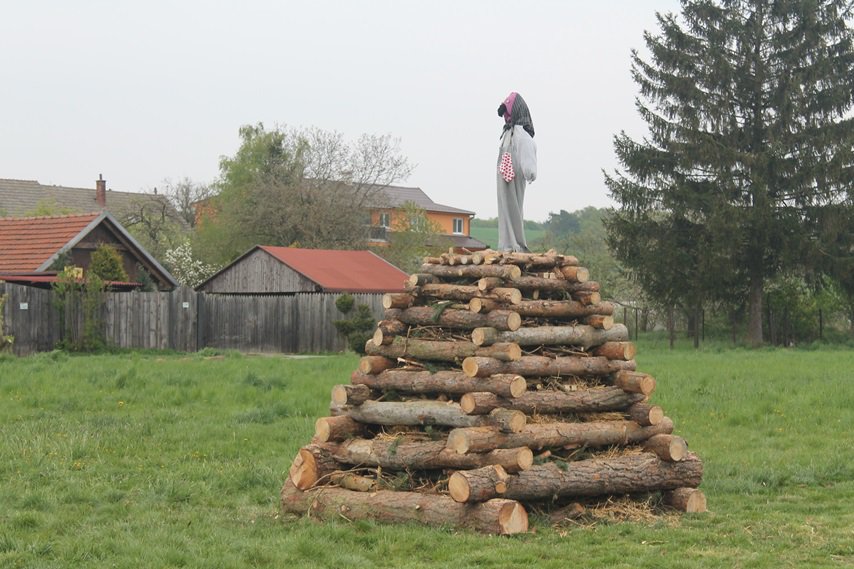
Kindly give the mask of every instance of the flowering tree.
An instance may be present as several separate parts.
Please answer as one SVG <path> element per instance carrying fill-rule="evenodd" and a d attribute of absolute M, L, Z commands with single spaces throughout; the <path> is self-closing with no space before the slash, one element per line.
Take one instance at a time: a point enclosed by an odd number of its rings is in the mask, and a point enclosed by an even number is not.
<path fill-rule="evenodd" d="M 201 283 L 216 272 L 220 267 L 202 262 L 194 257 L 191 245 L 186 241 L 174 248 L 167 250 L 164 255 L 164 259 L 167 266 L 171 273 L 180 284 L 193 288 Z"/>

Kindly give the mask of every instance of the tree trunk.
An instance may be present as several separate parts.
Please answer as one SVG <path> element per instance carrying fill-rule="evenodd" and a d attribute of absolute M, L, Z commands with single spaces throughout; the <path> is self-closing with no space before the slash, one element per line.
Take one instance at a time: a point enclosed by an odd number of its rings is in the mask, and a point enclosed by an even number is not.
<path fill-rule="evenodd" d="M 365 374 L 357 371 L 352 373 L 351 380 L 352 384 L 366 385 L 371 388 L 386 391 L 392 390 L 404 393 L 426 394 L 431 393 L 445 393 L 451 395 L 460 395 L 476 391 L 493 393 L 508 398 L 517 397 L 527 391 L 527 383 L 522 376 L 511 374 L 497 374 L 482 378 L 473 378 L 460 371 L 442 371 L 434 373 L 427 371 L 388 370 L 376 375 Z"/>
<path fill-rule="evenodd" d="M 491 393 L 476 392 L 463 395 L 460 400 L 461 409 L 467 413 L 477 415 L 486 414 L 497 408 L 502 408 L 521 411 L 528 415 L 543 414 L 557 414 L 573 412 L 596 412 L 622 410 L 644 399 L 645 395 L 628 393 L 618 387 L 603 387 L 569 392 L 546 389 L 538 391 L 528 391 L 514 399 L 505 399 Z"/>
<path fill-rule="evenodd" d="M 503 494 L 506 489 L 507 472 L 501 467 L 496 465 L 470 470 L 457 472 L 451 475 L 448 484 L 449 493 L 456 502 L 482 502 L 498 495 Z"/>
<path fill-rule="evenodd" d="M 607 342 L 619 342 L 628 340 L 628 332 L 624 324 L 616 324 L 609 330 L 600 330 L 587 325 L 567 326 L 548 326 L 526 327 L 513 331 L 499 331 L 494 328 L 475 328 L 472 333 L 472 340 L 474 344 L 480 346 L 493 344 L 499 342 L 512 342 L 522 346 L 561 345 L 570 345 L 588 348 L 601 345 Z"/>
<path fill-rule="evenodd" d="M 764 283 L 760 274 L 751 275 L 749 293 L 748 343 L 753 347 L 758 347 L 762 345 L 763 341 L 762 316 L 763 298 L 763 291 Z"/>
<path fill-rule="evenodd" d="M 571 462 L 565 470 L 554 464 L 541 465 L 508 477 L 504 497 L 522 500 L 549 500 L 558 497 L 573 497 L 639 493 L 698 486 L 702 479 L 702 463 L 693 453 L 681 462 L 665 462 L 650 454 L 642 454 L 610 458 L 591 459 Z M 499 495 L 481 491 L 478 496 L 481 500 Z"/>
<path fill-rule="evenodd" d="M 569 356 L 563 357 L 531 356 L 523 356 L 518 360 L 509 362 L 487 357 L 475 356 L 466 358 L 461 365 L 463 370 L 469 377 L 487 377 L 494 374 L 512 374 L 527 377 L 568 376 L 595 377 L 603 376 L 623 370 L 634 370 L 636 365 L 634 360 L 626 361 L 610 360 L 604 357 Z"/>
<path fill-rule="evenodd" d="M 459 359 L 474 356 L 485 356 L 507 361 L 513 361 L 521 358 L 521 348 L 516 344 L 500 343 L 487 347 L 477 347 L 473 343 L 461 341 L 437 341 L 398 337 L 389 345 L 377 345 L 370 339 L 366 344 L 366 353 L 370 355 L 377 355 L 392 358 L 399 358 L 404 357 L 428 360 L 455 362 Z"/>
<path fill-rule="evenodd" d="M 365 425 L 354 420 L 346 415 L 331 417 L 322 417 L 317 419 L 315 423 L 315 439 L 319 442 L 342 441 L 351 438 L 364 435 L 366 431 Z"/>
<path fill-rule="evenodd" d="M 689 513 L 700 513 L 707 512 L 707 503 L 705 495 L 701 490 L 694 488 L 677 488 L 673 490 L 662 492 L 663 503 L 679 511 Z"/>
<path fill-rule="evenodd" d="M 387 469 L 412 471 L 419 470 L 442 470 L 447 469 L 464 470 L 480 468 L 489 465 L 499 465 L 509 472 L 516 472 L 530 468 L 533 463 L 533 453 L 526 447 L 511 449 L 500 449 L 480 454 L 476 453 L 460 454 L 446 447 L 446 440 L 419 442 L 403 442 L 399 440 L 353 439 L 337 444 L 309 445 L 320 448 L 313 451 L 324 453 L 326 462 L 350 465 L 380 467 Z"/>
<path fill-rule="evenodd" d="M 668 418 L 664 418 L 657 426 L 642 427 L 631 421 L 607 421 L 576 423 L 552 423 L 528 424 L 519 433 L 505 434 L 494 428 L 458 428 L 451 431 L 448 438 L 447 447 L 459 453 L 488 451 L 500 448 L 515 448 L 525 446 L 532 449 L 557 448 L 569 445 L 584 445 L 592 447 L 638 443 L 658 434 L 670 434 L 673 429 L 673 422 Z"/>
<path fill-rule="evenodd" d="M 348 520 L 369 519 L 384 522 L 415 522 L 436 526 L 446 525 L 461 528 L 467 528 L 486 533 L 505 535 L 528 532 L 528 515 L 522 505 L 514 501 L 497 499 L 471 505 L 457 503 L 448 496 L 410 492 L 382 491 L 365 493 L 336 488 L 320 488 L 302 493 L 288 479 L 281 490 L 281 504 L 283 512 L 311 516 L 325 520 L 330 520 L 343 518 Z"/>
<path fill-rule="evenodd" d="M 390 320 L 395 320 L 409 325 L 440 326 L 444 328 L 463 329 L 472 329 L 487 326 L 506 331 L 518 330 L 521 325 L 521 317 L 518 313 L 507 310 L 498 310 L 483 314 L 476 313 L 466 310 L 445 309 L 437 314 L 437 308 L 432 306 L 418 306 L 405 309 L 390 309 L 385 311 L 383 322 Z"/>
<path fill-rule="evenodd" d="M 630 342 L 607 342 L 595 348 L 590 352 L 595 356 L 600 356 L 615 360 L 631 360 L 635 358 L 636 354 L 636 346 Z"/>
<path fill-rule="evenodd" d="M 446 278 L 471 278 L 478 279 L 484 277 L 497 277 L 509 280 L 521 276 L 521 269 L 515 265 L 476 265 L 454 266 L 428 264 L 424 264 L 421 268 L 420 272 Z"/>
<path fill-rule="evenodd" d="M 493 426 L 506 427 L 503 420 L 499 421 L 489 416 L 472 416 L 464 413 L 458 403 L 424 400 L 422 401 L 396 402 L 389 402 L 367 401 L 358 406 L 344 408 L 346 415 L 359 422 L 368 424 L 392 426 L 411 425 L 438 425 L 454 427 Z M 526 419 L 523 413 L 517 411 L 513 411 L 515 419 L 511 427 L 519 429 L 524 426 Z"/>

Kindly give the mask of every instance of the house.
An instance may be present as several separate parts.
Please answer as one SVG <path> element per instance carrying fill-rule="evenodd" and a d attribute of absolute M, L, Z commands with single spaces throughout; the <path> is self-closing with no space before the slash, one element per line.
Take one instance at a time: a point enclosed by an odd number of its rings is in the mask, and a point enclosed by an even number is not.
<path fill-rule="evenodd" d="M 61 263 L 83 268 L 84 275 L 89 266 L 92 252 L 101 244 L 109 244 L 116 248 L 122 258 L 124 268 L 131 282 L 117 284 L 126 288 L 136 286 L 142 277 L 141 271 L 145 271 L 160 290 L 168 290 L 177 286 L 177 282 L 127 231 L 107 210 L 93 213 L 35 217 L 10 217 L 0 218 L 0 280 L 45 287 L 56 280 L 58 271 L 62 270 Z"/>
<path fill-rule="evenodd" d="M 107 181 L 100 175 L 93 188 L 83 188 L 48 185 L 44 185 L 34 180 L 0 179 L 0 217 L 10 216 L 21 217 L 39 215 L 40 210 L 46 210 L 47 215 L 79 213 L 107 210 L 127 227 L 139 222 L 145 217 L 162 216 L 186 228 L 187 224 L 164 195 L 116 191 L 107 188 Z"/>
<path fill-rule="evenodd" d="M 426 212 L 427 218 L 437 224 L 443 237 L 456 249 L 474 251 L 486 249 L 486 244 L 471 237 L 470 224 L 475 212 L 435 203 L 420 187 L 388 186 L 382 189 L 384 199 L 376 201 L 383 206 L 371 209 L 372 245 L 385 245 L 388 241 L 388 233 L 393 230 L 405 204 L 412 203 Z"/>
<path fill-rule="evenodd" d="M 371 251 L 305 249 L 286 247 L 258 246 L 252 248 L 198 286 L 196 290 L 208 293 L 231 294 L 265 294 L 328 293 L 362 293 L 375 294 L 403 291 L 408 275 Z"/>

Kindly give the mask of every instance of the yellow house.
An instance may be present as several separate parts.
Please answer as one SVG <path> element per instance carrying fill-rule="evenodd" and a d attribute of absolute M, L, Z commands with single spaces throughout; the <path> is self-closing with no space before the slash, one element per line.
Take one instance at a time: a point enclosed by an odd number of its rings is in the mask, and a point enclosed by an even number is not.
<path fill-rule="evenodd" d="M 481 250 L 486 249 L 488 245 L 470 236 L 470 224 L 475 212 L 435 203 L 420 188 L 414 187 L 388 186 L 383 190 L 387 199 L 383 202 L 387 207 L 371 209 L 372 245 L 383 246 L 387 244 L 388 232 L 392 231 L 403 214 L 403 206 L 410 201 L 425 211 L 429 220 L 437 224 L 443 235 L 449 239 L 455 249 Z"/>

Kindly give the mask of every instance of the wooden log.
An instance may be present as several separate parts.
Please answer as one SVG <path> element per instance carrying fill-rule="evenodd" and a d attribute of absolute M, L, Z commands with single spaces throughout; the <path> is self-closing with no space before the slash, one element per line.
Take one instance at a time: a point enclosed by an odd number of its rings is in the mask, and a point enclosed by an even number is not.
<path fill-rule="evenodd" d="M 320 443 L 334 441 L 341 441 L 351 438 L 364 435 L 366 431 L 365 425 L 356 421 L 345 415 L 331 417 L 321 417 L 316 420 L 315 425 L 315 435 L 313 440 Z"/>
<path fill-rule="evenodd" d="M 574 497 L 640 493 L 688 487 L 696 487 L 701 483 L 703 470 L 702 463 L 695 455 L 689 455 L 683 462 L 666 462 L 651 454 L 640 454 L 609 458 L 598 458 L 571 462 L 568 468 L 563 469 L 552 463 L 533 467 L 529 470 L 508 476 L 504 497 L 522 500 L 541 500 L 559 497 Z M 477 497 L 482 500 L 497 496 L 497 492 L 491 494 L 482 490 Z"/>
<path fill-rule="evenodd" d="M 601 387 L 568 392 L 548 389 L 537 391 L 527 391 L 515 399 L 506 399 L 492 393 L 478 392 L 467 393 L 460 398 L 461 409 L 468 414 L 486 414 L 497 408 L 502 408 L 520 411 L 528 415 L 541 414 L 558 414 L 572 412 L 597 412 L 623 410 L 646 398 L 640 394 L 628 393 L 617 387 Z"/>
<path fill-rule="evenodd" d="M 555 273 L 568 281 L 578 283 L 586 283 L 589 279 L 589 272 L 587 268 L 576 266 L 563 266 L 556 268 Z"/>
<path fill-rule="evenodd" d="M 619 342 L 607 342 L 594 348 L 591 352 L 594 356 L 600 356 L 615 360 L 631 360 L 635 358 L 637 349 L 633 343 L 625 341 Z"/>
<path fill-rule="evenodd" d="M 518 313 L 507 310 L 497 310 L 485 314 L 475 313 L 468 310 L 462 310 L 446 308 L 442 310 L 432 306 L 417 306 L 404 309 L 390 309 L 385 311 L 385 322 L 392 320 L 411 325 L 434 326 L 440 326 L 446 328 L 471 330 L 478 327 L 487 326 L 504 331 L 511 331 L 518 330 L 521 325 L 521 317 Z"/>
<path fill-rule="evenodd" d="M 377 328 L 374 333 L 373 338 L 374 342 L 379 345 L 386 345 L 392 342 L 394 337 L 400 335 L 405 335 L 409 329 L 409 325 L 399 320 L 394 320 L 384 319 L 378 323 Z M 400 312 L 400 309 L 389 309 L 387 312 L 393 311 Z"/>
<path fill-rule="evenodd" d="M 613 316 L 596 315 L 592 315 L 583 318 L 582 320 L 583 324 L 597 329 L 606 330 L 611 330 L 615 324 Z"/>
<path fill-rule="evenodd" d="M 468 307 L 471 312 L 478 313 L 486 313 L 500 309 L 504 306 L 500 301 L 491 299 L 477 297 L 471 299 L 468 304 Z M 518 297 L 521 299 L 521 292 Z"/>
<path fill-rule="evenodd" d="M 574 298 L 581 303 L 587 305 L 592 305 L 601 303 L 601 296 L 599 292 L 582 291 L 578 291 L 572 294 Z"/>
<path fill-rule="evenodd" d="M 656 383 L 655 379 L 647 373 L 624 370 L 616 373 L 614 383 L 618 387 L 628 392 L 636 393 L 640 393 L 646 396 L 650 395 L 655 389 Z"/>
<path fill-rule="evenodd" d="M 505 470 L 496 464 L 473 470 L 458 471 L 451 475 L 448 484 L 448 489 L 451 496 L 456 502 L 481 502 L 502 494 L 506 489 L 506 482 L 509 476 Z"/>
<path fill-rule="evenodd" d="M 653 405 L 643 402 L 632 404 L 626 411 L 627 417 L 642 426 L 658 425 L 664 417 L 663 409 L 657 405 Z"/>
<path fill-rule="evenodd" d="M 585 348 L 600 345 L 606 342 L 623 341 L 628 339 L 628 329 L 622 324 L 618 324 L 609 330 L 600 330 L 587 325 L 567 326 L 548 326 L 526 327 L 513 331 L 507 331 L 489 330 L 485 328 L 475 328 L 471 335 L 473 343 L 478 346 L 485 346 L 500 342 L 511 342 L 523 346 L 560 345 L 579 346 Z"/>
<path fill-rule="evenodd" d="M 551 251 L 544 254 L 540 253 L 498 252 L 496 251 L 486 250 L 472 253 L 472 262 L 475 264 L 488 264 L 495 263 L 520 265 L 530 270 L 541 269 L 551 269 L 558 266 L 572 266 L 578 264 L 578 260 L 575 256 L 560 255 L 555 252 Z"/>
<path fill-rule="evenodd" d="M 661 460 L 673 462 L 677 462 L 683 460 L 688 454 L 688 449 L 686 441 L 681 437 L 675 435 L 665 434 L 660 434 L 649 438 L 644 444 L 644 450 L 656 454 Z"/>
<path fill-rule="evenodd" d="M 483 378 L 473 378 L 462 372 L 452 370 L 435 372 L 423 371 L 388 370 L 376 375 L 366 374 L 356 371 L 351 374 L 352 384 L 365 385 L 371 388 L 386 391 L 392 390 L 404 393 L 426 394 L 431 393 L 443 393 L 451 395 L 460 395 L 476 391 L 494 393 L 505 398 L 515 398 L 527 391 L 527 383 L 522 376 L 511 374 L 497 374 Z"/>
<path fill-rule="evenodd" d="M 337 385 L 333 387 L 331 394 L 332 403 L 337 406 L 352 405 L 360 405 L 372 397 L 371 389 L 366 385 L 360 384 L 358 385 Z"/>
<path fill-rule="evenodd" d="M 554 423 L 528 424 L 518 433 L 508 434 L 502 433 L 494 428 L 458 428 L 451 431 L 448 436 L 447 447 L 459 453 L 488 451 L 500 448 L 514 448 L 524 446 L 532 449 L 557 448 L 569 445 L 584 445 L 592 447 L 638 443 L 658 434 L 670 434 L 673 429 L 673 422 L 667 417 L 657 426 L 642 427 L 631 421 L 603 421 L 579 423 Z"/>
<path fill-rule="evenodd" d="M 500 278 L 496 277 L 485 277 L 478 280 L 477 284 L 477 288 L 482 291 L 486 292 L 492 289 L 502 287 L 504 284 L 504 280 Z"/>
<path fill-rule="evenodd" d="M 409 286 L 414 287 L 419 287 L 428 284 L 437 284 L 441 282 L 437 276 L 429 274 L 423 273 L 413 273 L 409 278 L 407 282 Z"/>
<path fill-rule="evenodd" d="M 477 279 L 485 277 L 498 277 L 504 279 L 513 279 L 521 276 L 521 270 L 518 266 L 512 265 L 476 265 L 454 266 L 424 264 L 421 268 L 420 272 L 446 278 L 470 278 Z"/>
<path fill-rule="evenodd" d="M 525 425 L 526 419 L 525 414 L 518 411 L 509 411 L 514 414 L 515 419 L 511 421 L 485 416 L 474 416 L 464 413 L 457 403 L 426 400 L 421 401 L 389 402 L 367 401 L 358 406 L 344 408 L 346 414 L 356 421 L 369 424 L 392 426 L 411 425 L 437 425 L 455 427 L 494 426 L 498 428 L 520 428 Z"/>
<path fill-rule="evenodd" d="M 584 516 L 586 512 L 586 508 L 581 504 L 577 502 L 573 502 L 549 513 L 549 521 L 553 524 L 559 524 L 565 521 L 578 519 Z"/>
<path fill-rule="evenodd" d="M 700 513 L 707 512 L 707 503 L 706 498 L 703 492 L 696 488 L 677 488 L 662 493 L 663 504 L 682 512 L 691 513 Z"/>
<path fill-rule="evenodd" d="M 325 447 L 317 444 L 310 444 L 299 450 L 289 470 L 289 476 L 295 486 L 301 490 L 306 490 L 312 487 L 320 481 L 327 478 L 334 472 L 342 469 L 342 465 L 335 460 Z"/>
<path fill-rule="evenodd" d="M 372 339 L 367 341 L 365 349 L 367 354 L 376 355 L 392 358 L 411 358 L 429 360 L 453 362 L 471 356 L 480 356 L 491 357 L 505 361 L 514 361 L 521 358 L 521 349 L 517 344 L 507 343 L 497 343 L 487 347 L 479 347 L 470 342 L 458 341 L 438 341 L 407 338 L 397 336 L 390 345 L 376 345 Z"/>
<path fill-rule="evenodd" d="M 495 426 L 499 431 L 507 433 L 513 433 L 521 431 L 526 424 L 527 418 L 524 413 L 518 411 L 501 408 L 495 408 L 488 415 L 489 423 Z"/>
<path fill-rule="evenodd" d="M 572 300 L 523 300 L 511 309 L 526 317 L 573 320 L 593 315 L 612 315 L 614 311 L 614 305 L 609 302 L 601 302 L 597 304 L 585 304 Z"/>
<path fill-rule="evenodd" d="M 385 309 L 394 308 L 406 308 L 412 305 L 414 301 L 414 296 L 406 291 L 402 293 L 386 293 L 383 295 L 382 304 Z"/>
<path fill-rule="evenodd" d="M 634 370 L 636 366 L 635 361 L 627 361 L 609 360 L 603 357 L 569 356 L 562 357 L 532 356 L 522 356 L 519 360 L 508 362 L 486 357 L 474 356 L 463 359 L 462 367 L 463 372 L 470 377 L 485 377 L 496 374 L 512 374 L 527 377 L 569 376 L 592 377 L 603 376 L 623 370 Z"/>
<path fill-rule="evenodd" d="M 484 453 L 476 453 L 460 454 L 446 447 L 446 440 L 419 442 L 402 442 L 398 440 L 352 439 L 338 445 L 322 445 L 328 459 L 347 465 L 373 466 L 385 469 L 414 471 L 418 470 L 473 469 L 491 465 L 499 465 L 508 472 L 516 472 L 530 468 L 533 463 L 533 453 L 526 447 L 511 449 L 499 449 Z"/>
<path fill-rule="evenodd" d="M 372 492 L 379 489 L 379 485 L 376 479 L 358 475 L 351 472 L 333 472 L 330 476 L 330 482 L 333 484 L 349 490 L 360 492 Z"/>
<path fill-rule="evenodd" d="M 505 287 L 500 287 L 487 292 L 481 291 L 476 286 L 448 284 L 428 284 L 417 289 L 417 296 L 433 298 L 441 300 L 448 300 L 464 302 L 469 302 L 475 298 L 483 298 L 513 305 L 517 304 L 522 301 L 522 293 L 518 289 Z M 406 308 L 406 306 L 396 306 L 393 308 Z"/>
<path fill-rule="evenodd" d="M 599 290 L 599 284 L 591 281 L 581 283 L 570 281 L 564 278 L 547 278 L 531 276 L 521 276 L 510 279 L 509 285 L 523 291 L 529 291 L 538 290 L 543 292 L 558 293 L 563 292 L 573 294 L 584 292 L 593 292 Z"/>
<path fill-rule="evenodd" d="M 366 493 L 331 487 L 326 487 L 303 492 L 296 488 L 290 480 L 286 480 L 281 492 L 282 512 L 300 515 L 308 515 L 325 521 L 343 518 L 350 520 L 368 519 L 389 523 L 415 522 L 435 526 L 450 526 L 501 535 L 524 533 L 528 531 L 528 516 L 523 506 L 516 501 L 497 499 L 471 505 L 458 503 L 448 496 L 412 492 L 382 491 Z"/>

